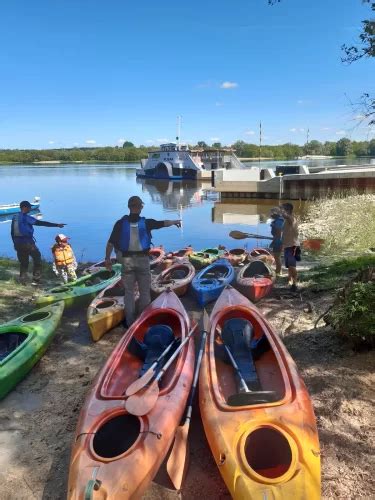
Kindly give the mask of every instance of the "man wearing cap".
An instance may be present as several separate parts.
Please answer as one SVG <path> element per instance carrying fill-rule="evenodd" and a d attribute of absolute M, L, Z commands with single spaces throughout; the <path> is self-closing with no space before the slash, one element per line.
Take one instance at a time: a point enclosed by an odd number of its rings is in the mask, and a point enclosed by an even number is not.
<path fill-rule="evenodd" d="M 180 227 L 182 221 L 178 220 L 169 220 L 159 221 L 152 219 L 147 219 L 140 216 L 144 204 L 138 196 L 131 196 L 128 201 L 129 215 L 126 215 L 116 222 L 114 226 L 106 247 L 105 261 L 107 269 L 111 270 L 112 266 L 111 261 L 111 252 L 115 249 L 117 257 L 122 259 L 122 273 L 125 291 L 125 299 L 126 325 L 130 326 L 135 318 L 135 310 L 134 287 L 136 281 L 138 283 L 139 293 L 139 310 L 143 311 L 147 305 L 151 302 L 150 291 L 151 279 L 149 253 L 151 242 L 151 231 L 165 227 L 175 226 Z"/>
<path fill-rule="evenodd" d="M 22 201 L 20 204 L 20 212 L 15 215 L 12 220 L 11 231 L 11 235 L 20 265 L 20 281 L 22 284 L 26 284 L 29 261 L 30 256 L 33 260 L 33 284 L 38 284 L 41 276 L 41 254 L 35 243 L 33 226 L 57 227 L 61 228 L 65 226 L 65 224 L 57 224 L 39 220 L 29 215 L 28 215 L 31 209 L 31 204 L 27 201 Z"/>

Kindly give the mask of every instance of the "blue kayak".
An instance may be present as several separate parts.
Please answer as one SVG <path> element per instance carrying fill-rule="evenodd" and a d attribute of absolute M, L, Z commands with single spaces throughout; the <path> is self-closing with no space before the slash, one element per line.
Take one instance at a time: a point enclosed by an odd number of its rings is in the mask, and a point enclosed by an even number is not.
<path fill-rule="evenodd" d="M 20 208 L 19 203 L 13 203 L 11 204 L 6 204 L 0 205 L 0 216 L 11 215 L 15 214 L 20 212 Z M 39 197 L 35 197 L 35 198 L 31 203 L 31 210 L 35 210 L 39 208 L 40 204 L 40 202 L 39 204 L 40 199 Z"/>
<path fill-rule="evenodd" d="M 235 277 L 235 272 L 233 266 L 225 259 L 219 259 L 198 273 L 192 281 L 192 288 L 194 293 L 197 298 L 198 304 L 203 307 L 209 302 L 217 299 L 221 293 L 223 289 L 233 281 Z"/>

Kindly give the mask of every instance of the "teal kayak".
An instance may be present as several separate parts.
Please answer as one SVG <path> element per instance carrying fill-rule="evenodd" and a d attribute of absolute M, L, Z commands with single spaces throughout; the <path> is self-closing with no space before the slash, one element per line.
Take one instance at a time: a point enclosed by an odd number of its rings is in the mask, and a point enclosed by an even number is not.
<path fill-rule="evenodd" d="M 25 315 L 11 321 L 0 326 L 0 400 L 21 380 L 22 380 L 43 355 L 54 336 L 56 330 L 64 310 L 64 302 L 61 301 Z"/>
<path fill-rule="evenodd" d="M 118 279 L 121 275 L 121 264 L 114 264 L 111 271 L 101 269 L 91 274 L 82 277 L 70 283 L 47 290 L 44 295 L 38 297 L 36 301 L 37 307 L 41 307 L 55 302 L 63 300 L 66 307 L 79 306 L 91 301 L 98 293 Z"/>

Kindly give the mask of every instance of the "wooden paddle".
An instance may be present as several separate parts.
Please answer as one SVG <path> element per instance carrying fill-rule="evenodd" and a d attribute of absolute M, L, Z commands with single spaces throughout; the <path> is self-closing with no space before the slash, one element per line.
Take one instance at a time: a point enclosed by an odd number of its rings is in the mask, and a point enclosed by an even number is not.
<path fill-rule="evenodd" d="M 232 364 L 239 377 L 240 381 L 242 387 L 245 392 L 240 393 L 229 396 L 228 401 L 228 406 L 243 406 L 247 405 L 260 404 L 268 402 L 273 402 L 277 400 L 277 396 L 275 391 L 251 391 L 248 387 L 236 362 L 230 350 L 223 341 L 224 346 Z"/>
<path fill-rule="evenodd" d="M 159 395 L 160 390 L 159 389 L 158 382 L 189 340 L 197 327 L 197 323 L 191 330 L 189 333 L 156 376 L 150 384 L 143 387 L 139 391 L 128 398 L 125 402 L 125 409 L 131 414 L 138 416 L 143 416 L 150 412 L 155 405 Z"/>
<path fill-rule="evenodd" d="M 188 400 L 185 419 L 183 425 L 178 426 L 175 436 L 173 447 L 167 463 L 167 471 L 176 490 L 180 490 L 184 478 L 188 467 L 188 436 L 191 419 L 193 402 L 199 374 L 202 358 L 209 326 L 209 318 L 205 308 L 204 311 L 204 320 L 203 318 L 204 328 L 202 334 L 200 347 L 192 385 Z"/>
<path fill-rule="evenodd" d="M 242 239 L 251 238 L 260 239 L 273 240 L 273 238 L 268 236 L 261 235 L 250 233 L 245 233 L 241 231 L 234 230 L 229 233 L 229 236 L 235 239 Z"/>
<path fill-rule="evenodd" d="M 131 384 L 128 387 L 125 392 L 125 396 L 128 397 L 134 394 L 147 385 L 154 376 L 156 368 L 161 359 L 165 356 L 176 343 L 178 339 L 173 340 L 150 367 L 143 375 L 143 376 L 139 378 Z"/>

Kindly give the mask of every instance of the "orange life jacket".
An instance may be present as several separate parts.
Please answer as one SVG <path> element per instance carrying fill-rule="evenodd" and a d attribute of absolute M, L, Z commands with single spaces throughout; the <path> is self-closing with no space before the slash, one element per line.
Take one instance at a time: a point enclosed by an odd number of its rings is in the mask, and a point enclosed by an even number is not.
<path fill-rule="evenodd" d="M 54 256 L 56 266 L 62 266 L 72 264 L 74 261 L 74 254 L 72 249 L 70 245 L 68 244 L 64 246 L 61 246 L 56 244 L 52 248 L 52 252 Z"/>

